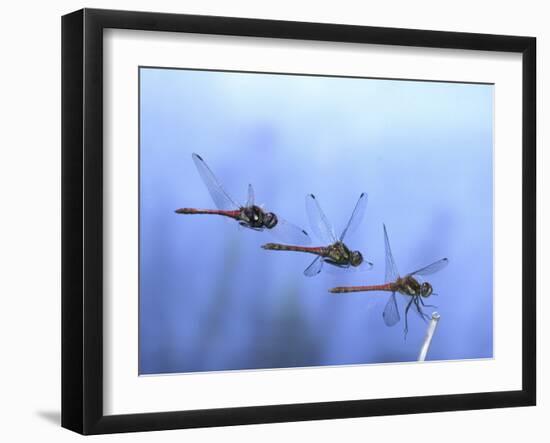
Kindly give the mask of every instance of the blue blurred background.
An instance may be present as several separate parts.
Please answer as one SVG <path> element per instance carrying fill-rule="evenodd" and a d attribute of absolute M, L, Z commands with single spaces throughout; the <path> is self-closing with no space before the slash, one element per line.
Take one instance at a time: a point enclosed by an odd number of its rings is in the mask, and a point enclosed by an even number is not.
<path fill-rule="evenodd" d="M 388 293 L 328 294 L 327 289 L 333 286 L 383 283 L 384 277 L 384 249 L 382 223 L 386 224 L 396 263 L 402 275 L 447 256 L 451 264 L 429 279 L 438 295 L 430 299 L 442 316 L 428 356 L 430 360 L 486 358 L 493 354 L 492 171 L 493 85 L 216 72 L 140 68 L 140 282 L 139 367 L 142 374 L 416 361 L 427 325 L 410 310 L 407 341 L 403 334 L 403 321 L 391 328 L 385 326 L 382 316 Z M 313 259 L 310 255 L 262 250 L 259 245 L 273 240 L 269 233 L 239 229 L 236 224 L 217 216 L 177 215 L 174 210 L 181 207 L 215 208 L 191 158 L 193 151 L 201 155 L 234 199 L 245 203 L 248 182 L 254 184 L 257 202 L 310 232 L 305 211 L 305 194 L 314 193 L 338 232 L 343 229 L 362 190 L 370 196 L 365 218 L 358 231 L 345 242 L 375 264 L 371 271 L 333 274 L 325 271 L 311 279 L 301 273 Z"/>

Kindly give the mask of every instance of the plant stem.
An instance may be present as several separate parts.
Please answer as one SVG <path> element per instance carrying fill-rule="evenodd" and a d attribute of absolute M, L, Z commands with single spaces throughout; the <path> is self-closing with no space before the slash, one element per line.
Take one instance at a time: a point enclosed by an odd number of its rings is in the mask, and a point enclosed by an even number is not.
<path fill-rule="evenodd" d="M 431 320 L 428 326 L 424 340 L 419 354 L 418 361 L 425 361 L 433 336 L 437 327 L 438 321 L 439 323 L 440 316 L 438 312 L 433 312 Z"/>

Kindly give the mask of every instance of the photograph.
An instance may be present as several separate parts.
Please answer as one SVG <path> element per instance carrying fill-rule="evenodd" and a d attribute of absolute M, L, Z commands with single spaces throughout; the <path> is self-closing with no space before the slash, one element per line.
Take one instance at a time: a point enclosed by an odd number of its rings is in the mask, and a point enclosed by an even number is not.
<path fill-rule="evenodd" d="M 431 0 L 385 2 L 253 1 L 184 1 L 31 1 L 3 3 L 2 138 L 0 157 L 3 218 L 1 234 L 2 354 L 0 443 L 172 443 L 335 443 L 394 443 L 540 443 L 550 432 L 550 384 L 543 381 L 550 368 L 550 322 L 545 321 L 550 289 L 550 234 L 550 159 L 550 87 L 540 87 L 550 76 L 550 29 L 546 3 L 529 0 L 514 5 L 466 0 L 452 6 Z"/>
<path fill-rule="evenodd" d="M 83 435 L 220 427 L 220 433 L 241 427 L 247 432 L 263 424 L 288 423 L 294 441 L 296 425 L 310 436 L 324 420 L 346 428 L 366 416 L 370 429 L 351 434 L 385 438 L 388 422 L 413 420 L 436 435 L 447 435 L 449 429 L 500 429 L 503 415 L 528 414 L 531 430 L 541 415 L 513 409 L 540 405 L 537 378 L 537 295 L 542 278 L 539 264 L 541 168 L 537 153 L 538 72 L 543 19 L 533 28 L 515 12 L 496 19 L 493 10 L 472 15 L 469 8 L 439 15 L 437 24 L 415 7 L 410 22 L 391 21 L 338 8 L 345 16 L 329 16 L 309 7 L 300 15 L 295 1 L 286 15 L 265 15 L 243 10 L 151 11 L 85 8 L 61 15 L 61 83 L 58 69 L 51 72 L 60 87 L 61 161 L 61 261 L 61 343 L 61 350 L 47 355 L 61 355 L 61 426 Z M 407 426 L 396 426 L 396 438 L 422 437 Z M 22 215 L 38 200 L 24 199 Z M 456 428 L 461 416 L 470 422 Z"/>
<path fill-rule="evenodd" d="M 494 125 L 494 84 L 410 79 L 332 76 L 285 72 L 255 72 L 176 68 L 168 66 L 138 66 L 139 139 L 139 376 L 222 371 L 268 370 L 374 364 L 421 364 L 419 360 L 439 361 L 493 359 L 493 351 Z"/>

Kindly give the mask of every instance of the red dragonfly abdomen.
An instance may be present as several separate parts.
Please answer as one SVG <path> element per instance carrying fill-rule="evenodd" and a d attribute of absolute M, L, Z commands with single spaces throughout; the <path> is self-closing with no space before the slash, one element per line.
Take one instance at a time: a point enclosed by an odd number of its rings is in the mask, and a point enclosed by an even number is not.
<path fill-rule="evenodd" d="M 268 243 L 263 245 L 262 244 L 262 248 L 268 250 L 291 251 L 309 253 L 317 255 L 326 255 L 326 247 L 309 247 L 303 246 L 287 245 L 275 243 Z"/>
<path fill-rule="evenodd" d="M 202 214 L 219 215 L 237 219 L 239 218 L 241 211 L 239 210 L 219 210 L 205 209 L 185 208 L 181 208 L 174 211 L 179 214 Z"/>
<path fill-rule="evenodd" d="M 332 293 L 344 293 L 357 292 L 380 291 L 386 291 L 395 292 L 395 283 L 387 283 L 385 284 L 376 285 L 360 286 L 355 286 L 335 287 L 328 290 Z"/>

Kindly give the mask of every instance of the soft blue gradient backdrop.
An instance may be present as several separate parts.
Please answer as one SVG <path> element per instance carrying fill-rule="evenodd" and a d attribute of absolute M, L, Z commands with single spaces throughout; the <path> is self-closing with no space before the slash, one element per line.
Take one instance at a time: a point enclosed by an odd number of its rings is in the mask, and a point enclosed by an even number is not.
<path fill-rule="evenodd" d="M 140 374 L 415 361 L 427 326 L 412 310 L 409 315 L 409 335 L 404 342 L 402 321 L 392 328 L 384 326 L 382 313 L 388 293 L 328 294 L 331 286 L 383 283 L 384 276 L 384 250 L 382 224 L 386 222 L 397 266 L 403 275 L 445 256 L 451 260 L 449 266 L 429 279 L 438 295 L 430 299 L 442 316 L 428 356 L 429 360 L 464 359 L 493 357 L 492 172 L 493 86 L 485 85 L 194 71 L 142 68 L 140 88 L 141 131 L 140 172 Z M 301 274 L 314 257 L 305 254 L 264 251 L 259 245 L 273 240 L 269 233 L 238 229 L 237 224 L 216 216 L 176 215 L 173 210 L 180 207 L 215 207 L 190 158 L 193 151 L 201 155 L 234 199 L 245 202 L 248 182 L 254 184 L 257 202 L 309 231 L 304 196 L 314 192 L 338 232 L 343 228 L 362 190 L 368 193 L 369 201 L 363 225 L 346 242 L 376 264 L 373 270 L 361 273 L 323 273 L 311 279 Z"/>

